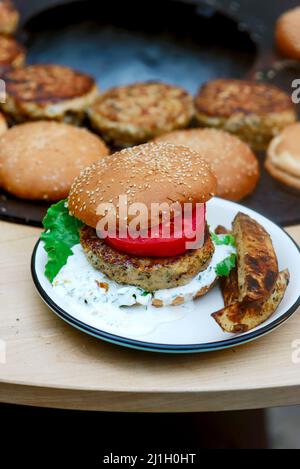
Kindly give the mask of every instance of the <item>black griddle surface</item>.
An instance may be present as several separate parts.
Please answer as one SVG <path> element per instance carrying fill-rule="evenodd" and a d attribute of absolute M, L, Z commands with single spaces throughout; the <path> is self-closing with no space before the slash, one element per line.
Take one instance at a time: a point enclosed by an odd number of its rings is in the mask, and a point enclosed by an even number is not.
<path fill-rule="evenodd" d="M 200 85 L 208 80 L 219 77 L 247 77 L 252 70 L 253 77 L 276 84 L 291 94 L 291 80 L 300 75 L 300 64 L 283 63 L 274 71 L 270 65 L 268 53 L 273 54 L 271 50 L 263 50 L 263 32 L 267 33 L 265 43 L 270 48 L 270 30 L 273 20 L 272 15 L 260 17 L 260 2 L 253 0 L 249 13 L 249 1 L 232 2 L 217 0 L 214 7 L 203 2 L 159 2 L 160 8 L 157 15 L 157 2 L 155 8 L 148 8 L 151 2 L 144 2 L 146 14 L 139 9 L 140 14 L 138 22 L 132 13 L 138 2 L 122 2 L 123 10 L 119 1 L 117 11 L 115 2 L 83 2 L 76 3 L 45 11 L 25 24 L 20 36 L 27 41 L 29 63 L 60 63 L 82 70 L 96 77 L 100 88 L 104 90 L 115 85 L 147 80 L 161 80 L 180 85 L 194 94 Z M 256 191 L 242 203 L 282 225 L 300 224 L 300 193 L 293 192 L 275 181 L 263 169 L 264 153 L 259 153 L 262 170 L 262 176 Z M 19 200 L 0 191 L 0 218 L 39 227 L 47 208 L 47 204 Z M 261 57 L 266 57 L 266 66 L 255 71 L 255 63 L 261 62 Z M 247 12 L 252 30 L 248 33 L 244 17 Z M 278 14 L 278 2 L 272 0 L 272 4 Z M 254 14 L 253 3 L 257 3 L 257 19 Z"/>

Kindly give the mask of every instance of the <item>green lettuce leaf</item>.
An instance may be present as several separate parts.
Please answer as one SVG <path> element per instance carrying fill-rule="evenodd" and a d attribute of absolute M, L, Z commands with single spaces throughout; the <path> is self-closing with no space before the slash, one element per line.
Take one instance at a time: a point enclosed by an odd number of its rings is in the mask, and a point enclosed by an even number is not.
<path fill-rule="evenodd" d="M 67 200 L 63 200 L 50 207 L 43 221 L 43 225 L 46 231 L 41 235 L 41 239 L 44 243 L 44 248 L 48 255 L 48 261 L 46 265 L 45 272 L 46 277 L 52 282 L 61 269 L 67 262 L 69 256 L 73 255 L 71 248 L 80 242 L 79 229 L 84 225 L 78 219 L 70 215 L 67 206 Z"/>
<path fill-rule="evenodd" d="M 236 246 L 235 240 L 234 236 L 230 234 L 220 235 L 216 235 L 215 233 L 211 232 L 211 236 L 213 241 L 216 245 L 227 245 Z"/>
<path fill-rule="evenodd" d="M 219 277 L 225 277 L 229 276 L 230 273 L 233 268 L 235 268 L 237 259 L 237 255 L 235 254 L 231 254 L 231 255 L 217 265 L 215 269 L 216 273 Z"/>

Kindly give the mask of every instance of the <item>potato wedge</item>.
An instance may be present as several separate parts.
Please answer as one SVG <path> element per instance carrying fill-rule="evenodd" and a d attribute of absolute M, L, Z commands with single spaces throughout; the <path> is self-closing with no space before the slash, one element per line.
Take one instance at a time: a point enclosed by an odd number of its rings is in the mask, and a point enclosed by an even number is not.
<path fill-rule="evenodd" d="M 275 312 L 282 300 L 289 282 L 290 276 L 288 270 L 284 270 L 279 274 L 274 288 L 270 296 L 262 302 L 245 302 L 232 304 L 211 315 L 225 332 L 234 333 L 241 333 L 246 332 L 258 326 L 264 322 Z"/>
<path fill-rule="evenodd" d="M 229 230 L 223 226 L 222 225 L 218 225 L 216 229 L 215 228 L 215 233 L 218 235 L 222 235 L 229 234 L 230 232 L 230 230 Z"/>
<path fill-rule="evenodd" d="M 243 213 L 238 213 L 233 222 L 233 235 L 235 236 L 238 255 L 238 279 L 240 295 L 239 298 L 240 302 L 262 301 L 264 298 L 268 298 L 273 289 L 278 277 L 278 263 L 276 254 L 274 250 L 271 238 L 264 228 L 260 224 Z"/>
<path fill-rule="evenodd" d="M 233 269 L 228 277 L 220 277 L 220 284 L 225 306 L 228 306 L 239 301 L 239 290 L 238 281 L 237 268 Z M 231 234 L 231 231 L 220 224 L 215 230 L 216 235 L 220 235 Z"/>
<path fill-rule="evenodd" d="M 222 277 L 220 280 L 220 284 L 225 306 L 229 306 L 234 303 L 237 303 L 239 300 L 239 292 L 238 279 L 237 268 L 233 269 L 228 277 Z"/>

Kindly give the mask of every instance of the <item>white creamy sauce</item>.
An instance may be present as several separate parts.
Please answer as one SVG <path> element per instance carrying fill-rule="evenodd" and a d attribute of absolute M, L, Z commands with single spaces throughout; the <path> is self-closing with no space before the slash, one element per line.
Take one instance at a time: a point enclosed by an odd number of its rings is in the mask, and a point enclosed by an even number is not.
<path fill-rule="evenodd" d="M 184 317 L 195 308 L 195 302 L 190 300 L 203 288 L 209 286 L 216 280 L 215 266 L 236 251 L 233 246 L 215 245 L 215 253 L 209 266 L 204 272 L 200 273 L 186 285 L 170 289 L 158 290 L 152 294 L 146 292 L 140 288 L 132 286 L 121 285 L 113 281 L 92 266 L 88 261 L 80 244 L 73 247 L 73 256 L 69 257 L 67 263 L 61 270 L 54 280 L 53 285 L 54 290 L 67 303 L 73 315 L 85 323 L 88 315 L 93 326 L 116 334 L 126 333 L 136 336 L 142 336 L 151 332 L 160 324 L 178 320 Z M 185 298 L 185 304 L 177 306 L 169 306 L 176 297 L 181 297 Z M 166 306 L 159 308 L 152 306 L 153 298 L 163 301 Z"/>
<path fill-rule="evenodd" d="M 215 252 L 211 261 L 208 267 L 205 271 L 201 272 L 195 277 L 186 285 L 170 289 L 157 290 L 154 294 L 154 298 L 163 301 L 164 305 L 171 305 L 174 299 L 178 297 L 183 297 L 185 302 L 192 300 L 201 289 L 207 287 L 211 286 L 215 281 L 217 277 L 215 270 L 216 266 L 232 254 L 236 252 L 235 248 L 233 246 L 221 245 L 215 245 Z"/>

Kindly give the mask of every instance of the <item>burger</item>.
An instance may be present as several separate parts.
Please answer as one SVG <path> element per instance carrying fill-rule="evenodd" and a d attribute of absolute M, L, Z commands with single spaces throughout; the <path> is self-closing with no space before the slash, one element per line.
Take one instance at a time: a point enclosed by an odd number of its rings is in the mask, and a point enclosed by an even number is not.
<path fill-rule="evenodd" d="M 207 162 L 196 152 L 184 146 L 162 143 L 151 143 L 122 150 L 112 155 L 103 157 L 84 170 L 74 182 L 68 198 L 51 207 L 44 220 L 45 231 L 41 236 L 48 256 L 45 274 L 57 290 L 65 296 L 95 310 L 99 310 L 104 304 L 119 308 L 138 305 L 149 307 L 179 306 L 203 296 L 213 287 L 220 276 L 228 275 L 235 265 L 236 253 L 233 237 L 229 234 L 217 235 L 211 232 L 206 220 L 206 203 L 214 196 L 217 186 L 216 178 Z"/>

